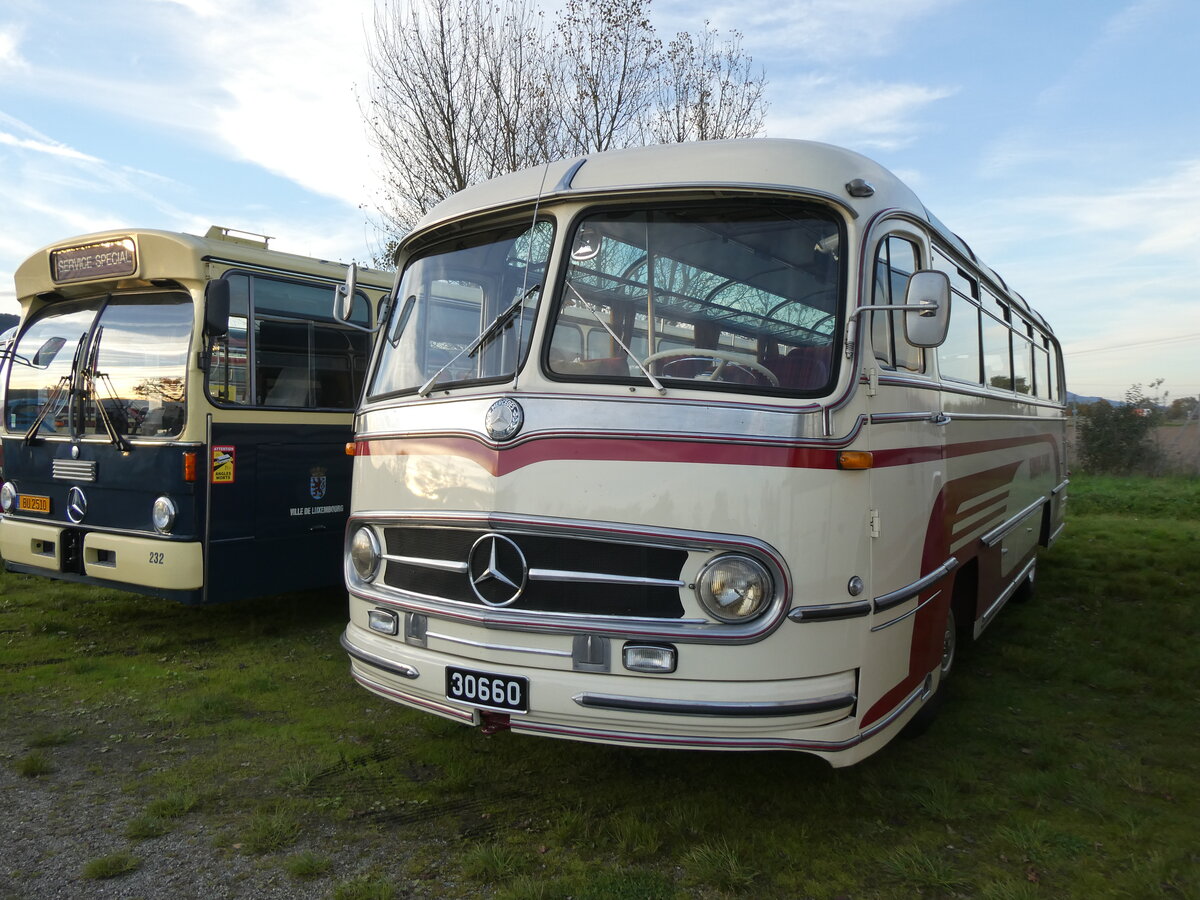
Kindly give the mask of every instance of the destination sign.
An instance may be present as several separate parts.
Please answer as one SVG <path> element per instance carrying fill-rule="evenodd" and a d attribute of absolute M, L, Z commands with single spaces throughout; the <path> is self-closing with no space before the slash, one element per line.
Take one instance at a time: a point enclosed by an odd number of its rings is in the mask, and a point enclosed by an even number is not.
<path fill-rule="evenodd" d="M 137 266 L 135 242 L 130 238 L 51 250 L 50 254 L 51 279 L 57 283 L 66 283 L 110 277 L 133 275 Z"/>

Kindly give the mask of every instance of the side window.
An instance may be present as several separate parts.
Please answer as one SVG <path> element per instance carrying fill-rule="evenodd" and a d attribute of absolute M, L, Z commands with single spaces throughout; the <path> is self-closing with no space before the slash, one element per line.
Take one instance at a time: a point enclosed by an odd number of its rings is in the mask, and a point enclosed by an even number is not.
<path fill-rule="evenodd" d="M 1012 337 L 1009 325 L 1009 311 L 989 289 L 984 288 L 982 292 L 982 327 L 985 385 L 1009 391 L 1014 390 L 1012 359 Z"/>
<path fill-rule="evenodd" d="M 1014 330 L 1012 334 L 1013 388 L 1016 392 L 1024 394 L 1033 394 L 1034 384 L 1033 349 L 1031 341 L 1027 335 L 1027 327 L 1018 322 L 1014 324 L 1018 330 Z"/>
<path fill-rule="evenodd" d="M 1060 353 L 1058 345 L 1054 340 L 1047 338 L 1046 342 L 1049 355 L 1049 394 L 1050 398 L 1061 402 L 1065 399 L 1062 394 L 1062 383 L 1060 377 Z"/>
<path fill-rule="evenodd" d="M 226 336 L 213 342 L 208 377 L 208 393 L 219 402 L 251 406 L 352 409 L 363 384 L 369 336 L 338 325 L 328 316 L 330 288 L 324 285 L 263 276 L 228 274 L 231 292 L 229 331 Z M 355 306 L 367 309 L 365 294 Z"/>
<path fill-rule="evenodd" d="M 960 269 L 951 261 L 939 256 L 935 261 L 935 266 L 949 276 L 952 288 L 951 297 L 952 311 L 946 340 L 937 350 L 940 373 L 943 377 L 975 384 L 981 383 L 980 324 L 980 309 L 977 302 L 979 288 L 976 280 Z"/>
<path fill-rule="evenodd" d="M 1035 390 L 1038 397 L 1044 399 L 1054 399 L 1051 391 L 1050 364 L 1050 357 L 1045 345 L 1045 338 L 1036 335 L 1034 347 Z"/>
<path fill-rule="evenodd" d="M 897 236 L 890 236 L 880 244 L 875 267 L 875 282 L 872 303 L 882 305 L 898 305 L 903 303 L 909 279 L 919 266 L 919 254 L 917 246 L 910 240 Z M 876 311 L 872 313 L 871 331 L 875 357 L 886 366 L 917 372 L 924 371 L 923 351 L 906 341 L 902 310 L 891 311 Z"/>
<path fill-rule="evenodd" d="M 250 382 L 248 362 L 249 342 L 248 328 L 250 280 L 246 275 L 233 275 L 225 277 L 230 287 L 230 313 L 228 331 L 224 337 L 213 340 L 210 345 L 210 361 L 207 376 L 207 385 L 210 396 L 218 402 L 241 405 L 250 405 Z"/>

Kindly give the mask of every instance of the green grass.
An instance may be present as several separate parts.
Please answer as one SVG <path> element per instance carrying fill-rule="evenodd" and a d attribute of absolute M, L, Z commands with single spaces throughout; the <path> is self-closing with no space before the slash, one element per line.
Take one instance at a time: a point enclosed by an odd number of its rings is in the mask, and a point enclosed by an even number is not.
<path fill-rule="evenodd" d="M 83 878 L 91 880 L 103 880 L 118 877 L 132 872 L 138 868 L 140 861 L 129 853 L 121 851 L 91 860 L 84 865 L 81 875 Z"/>
<path fill-rule="evenodd" d="M 311 880 L 326 874 L 333 866 L 332 861 L 327 857 L 316 854 L 311 851 L 303 851 L 289 857 L 285 862 L 285 868 L 292 877 L 301 880 Z"/>
<path fill-rule="evenodd" d="M 35 750 L 19 758 L 14 764 L 14 770 L 20 775 L 27 778 L 36 778 L 51 774 L 55 769 L 49 757 L 44 753 Z"/>
<path fill-rule="evenodd" d="M 1066 533 L 1040 563 L 1036 598 L 1009 606 L 956 664 L 943 713 L 922 739 L 896 742 L 858 766 L 838 771 L 802 754 L 669 752 L 581 744 L 503 734 L 492 737 L 373 698 L 351 681 L 338 640 L 346 605 L 339 593 L 296 595 L 199 610 L 117 592 L 0 574 L 0 752 L 16 772 L 35 753 L 50 770 L 39 774 L 69 797 L 68 760 L 93 759 L 141 806 L 125 829 L 129 840 L 200 824 L 229 852 L 252 854 L 294 879 L 328 878 L 327 895 L 346 899 L 419 896 L 523 898 L 788 897 L 835 898 L 1177 898 L 1200 895 L 1195 811 L 1200 808 L 1200 652 L 1200 481 L 1074 477 Z"/>

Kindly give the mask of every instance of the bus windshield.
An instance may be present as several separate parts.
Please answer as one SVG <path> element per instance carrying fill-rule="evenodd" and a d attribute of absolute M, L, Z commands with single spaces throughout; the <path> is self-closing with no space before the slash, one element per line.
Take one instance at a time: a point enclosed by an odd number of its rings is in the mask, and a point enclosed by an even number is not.
<path fill-rule="evenodd" d="M 463 383 L 510 379 L 527 356 L 554 228 L 546 221 L 493 229 L 440 245 L 410 262 L 404 273 L 383 341 L 369 394 L 373 396 L 397 392 L 438 389 Z"/>
<path fill-rule="evenodd" d="M 5 402 L 5 420 L 10 430 L 30 430 L 40 417 L 37 434 L 98 435 L 145 438 L 169 438 L 179 436 L 185 421 L 185 378 L 193 316 L 191 300 L 186 294 L 171 293 L 103 297 L 53 304 L 27 326 L 14 347 Z"/>
<path fill-rule="evenodd" d="M 759 200 L 598 212 L 580 219 L 569 243 L 571 264 L 560 294 L 549 354 L 549 371 L 560 378 L 645 380 L 647 373 L 668 386 L 816 393 L 833 383 L 835 356 L 833 351 L 840 297 L 839 224 L 832 212 L 808 203 Z"/>

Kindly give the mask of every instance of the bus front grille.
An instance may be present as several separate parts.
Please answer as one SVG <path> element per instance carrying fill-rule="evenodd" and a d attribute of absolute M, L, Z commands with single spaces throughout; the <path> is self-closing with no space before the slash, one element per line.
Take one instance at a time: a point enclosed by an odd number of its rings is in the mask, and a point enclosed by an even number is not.
<path fill-rule="evenodd" d="M 591 615 L 676 619 L 683 617 L 680 589 L 684 584 L 680 575 L 688 555 L 684 549 L 658 547 L 585 537 L 517 532 L 495 532 L 480 528 L 409 526 L 386 526 L 383 581 L 391 588 L 435 599 L 484 607 Z"/>

